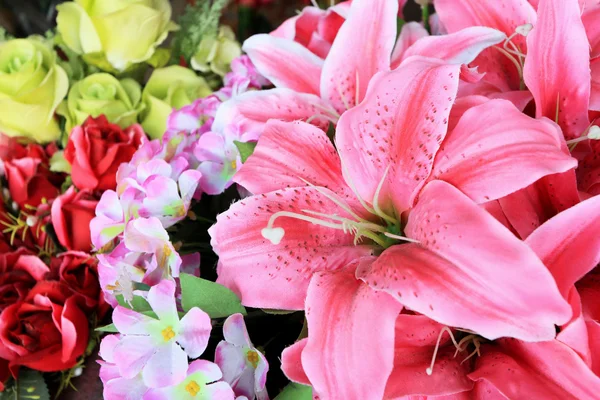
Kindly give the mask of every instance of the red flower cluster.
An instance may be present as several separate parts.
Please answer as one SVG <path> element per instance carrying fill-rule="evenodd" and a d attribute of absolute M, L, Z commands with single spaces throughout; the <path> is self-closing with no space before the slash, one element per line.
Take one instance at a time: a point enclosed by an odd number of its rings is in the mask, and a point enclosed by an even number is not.
<path fill-rule="evenodd" d="M 88 253 L 92 250 L 89 223 L 95 214 L 95 207 L 103 191 L 116 188 L 115 174 L 120 163 L 129 161 L 136 150 L 147 138 L 138 124 L 124 130 L 108 122 L 105 116 L 90 118 L 81 126 L 74 128 L 62 156 L 71 166 L 70 180 L 67 172 L 53 172 L 50 167 L 53 156 L 60 161 L 60 149 L 55 145 L 22 144 L 18 140 L 0 137 L 0 179 L 3 189 L 0 195 L 0 391 L 10 376 L 16 377 L 21 366 L 45 372 L 65 370 L 74 367 L 84 352 L 90 339 L 90 331 L 109 309 L 103 298 L 99 283 L 96 258 Z"/>

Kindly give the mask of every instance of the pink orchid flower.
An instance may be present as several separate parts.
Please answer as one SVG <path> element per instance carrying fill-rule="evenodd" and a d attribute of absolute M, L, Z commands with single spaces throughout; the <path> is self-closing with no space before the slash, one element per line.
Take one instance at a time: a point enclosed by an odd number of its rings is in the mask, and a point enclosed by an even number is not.
<path fill-rule="evenodd" d="M 118 303 L 116 299 L 116 295 L 122 295 L 127 302 L 132 302 L 136 283 L 143 282 L 146 274 L 146 266 L 152 262 L 151 255 L 142 255 L 129 251 L 122 242 L 109 254 L 98 253 L 96 256 L 99 262 L 98 267 L 99 282 L 104 294 L 105 299 L 111 306 L 115 307 Z"/>
<path fill-rule="evenodd" d="M 178 277 L 181 264 L 181 258 L 171 243 L 167 232 L 158 218 L 152 217 L 150 218 L 140 218 L 133 220 L 128 223 L 124 233 L 124 245 L 129 251 L 142 254 L 151 255 L 153 261 L 146 267 L 145 278 L 152 277 L 157 282 L 163 279 L 169 279 Z"/>
<path fill-rule="evenodd" d="M 183 132 L 193 136 L 198 136 L 209 131 L 217 111 L 219 105 L 225 101 L 232 97 L 231 90 L 224 88 L 207 97 L 196 100 L 191 104 L 174 111 L 169 115 L 167 122 L 167 129 L 166 133 L 168 137 Z"/>
<path fill-rule="evenodd" d="M 151 388 L 160 388 L 181 384 L 186 378 L 188 367 L 188 358 L 198 358 L 206 349 L 211 329 L 210 317 L 198 308 L 193 308 L 180 320 L 177 311 L 175 299 L 175 282 L 165 280 L 149 289 L 147 300 L 159 319 L 156 319 L 120 306 L 116 307 L 113 314 L 113 322 L 121 335 L 120 342 L 113 347 L 113 361 L 117 365 L 120 375 L 126 379 L 133 379 L 141 372 L 144 384 Z"/>
<path fill-rule="evenodd" d="M 177 182 L 171 178 L 160 175 L 153 176 L 145 181 L 143 186 L 144 192 L 144 197 L 142 201 L 142 206 L 139 210 L 139 215 L 147 218 L 154 217 L 158 218 L 161 222 L 164 228 L 168 228 L 186 217 L 192 200 L 196 192 L 202 177 L 201 172 L 194 170 L 187 170 L 180 174 Z"/>
<path fill-rule="evenodd" d="M 243 395 L 249 399 L 268 400 L 269 398 L 265 387 L 266 383 L 267 373 L 269 368 L 268 363 L 263 354 L 254 347 L 250 340 L 242 314 L 235 314 L 227 318 L 223 326 L 223 333 L 225 340 L 220 342 L 217 347 L 215 353 L 215 363 L 220 367 L 223 372 L 223 379 L 230 384 L 236 395 L 241 396 Z"/>
<path fill-rule="evenodd" d="M 109 335 L 104 337 L 100 345 L 99 355 L 103 360 L 97 362 L 101 365 L 99 375 L 104 386 L 103 397 L 106 400 L 138 400 L 144 398 L 144 394 L 149 390 L 144 383 L 141 374 L 129 379 L 122 377 L 115 362 L 114 351 L 115 347 L 119 344 L 120 339 L 120 335 Z"/>
<path fill-rule="evenodd" d="M 121 196 L 111 190 L 105 191 L 99 201 L 95 211 L 96 216 L 90 223 L 91 239 L 93 244 L 96 249 L 100 249 L 121 235 L 130 219 L 138 216 L 138 210 L 141 205 L 136 200 L 136 190 L 132 188 L 124 191 Z"/>
<path fill-rule="evenodd" d="M 534 252 L 474 202 L 484 203 L 521 189 L 543 176 L 573 169 L 577 161 L 562 152 L 561 132 L 552 121 L 528 118 L 507 100 L 492 100 L 466 111 L 451 132 L 446 129 L 457 91 L 461 66 L 413 56 L 395 70 L 375 76 L 363 103 L 344 114 L 338 124 L 335 149 L 323 131 L 305 123 L 269 122 L 254 152 L 233 180 L 256 194 L 233 205 L 210 230 L 213 247 L 220 257 L 218 282 L 236 292 L 246 306 L 291 310 L 306 309 L 310 335 L 302 360 L 317 394 L 326 398 L 336 395 L 350 399 L 382 396 L 393 364 L 394 320 L 404 305 L 443 324 L 468 329 L 490 339 L 506 336 L 532 341 L 554 339 L 554 325 L 569 321 L 571 310 L 558 291 L 553 278 Z M 535 286 L 522 287 L 523 279 L 537 282 Z M 369 370 L 368 378 L 355 380 Z M 361 258 L 376 253 L 378 258 Z"/>
<path fill-rule="evenodd" d="M 217 365 L 211 362 L 204 360 L 195 360 L 188 366 L 186 378 L 180 383 L 174 386 L 157 389 L 151 389 L 144 395 L 143 400 L 172 400 L 170 399 L 185 400 L 209 399 L 212 400 L 234 400 L 235 397 L 232 388 L 225 382 L 219 380 L 223 377 L 221 371 Z"/>
<path fill-rule="evenodd" d="M 251 89 L 260 89 L 263 87 L 270 85 L 270 82 L 260 74 L 250 59 L 247 55 L 242 55 L 231 61 L 231 72 L 225 75 L 224 79 L 224 83 L 227 88 L 231 88 L 233 95 L 228 97 L 236 96 L 245 92 Z M 216 107 L 212 116 L 216 116 Z"/>

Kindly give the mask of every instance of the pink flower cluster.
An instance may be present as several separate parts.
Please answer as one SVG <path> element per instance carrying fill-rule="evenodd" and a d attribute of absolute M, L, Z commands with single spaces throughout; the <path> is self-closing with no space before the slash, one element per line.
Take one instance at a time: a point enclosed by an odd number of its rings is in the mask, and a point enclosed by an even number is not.
<path fill-rule="evenodd" d="M 449 33 L 433 37 L 419 23 L 407 23 L 396 38 L 398 2 L 391 0 L 356 0 L 324 10 L 309 8 L 271 34 L 251 37 L 242 47 L 258 70 L 276 88 L 245 93 L 219 106 L 212 129 L 234 125 L 260 138 L 256 150 L 232 180 L 254 194 L 232 205 L 209 231 L 219 259 L 218 282 L 236 292 L 247 307 L 305 311 L 309 335 L 283 351 L 282 368 L 291 381 L 312 386 L 314 399 L 430 398 L 435 399 L 519 399 L 526 398 L 597 399 L 600 392 L 600 267 L 600 23 L 600 6 L 597 1 L 559 0 L 435 0 L 437 31 Z M 330 124 L 336 125 L 334 144 L 325 132 Z"/>
<path fill-rule="evenodd" d="M 119 306 L 114 310 L 113 321 L 120 334 L 105 336 L 100 347 L 101 365 L 100 376 L 104 384 L 104 399 L 117 400 L 125 398 L 151 400 L 190 399 L 200 398 L 222 400 L 269 399 L 264 390 L 268 365 L 262 354 L 251 343 L 241 314 L 234 314 L 225 321 L 223 329 L 225 339 L 218 344 L 214 362 L 198 359 L 206 349 L 212 328 L 210 317 L 197 307 L 190 309 L 181 320 L 177 311 L 174 282 L 163 280 L 147 292 L 147 299 L 156 318 Z M 188 359 L 196 359 L 188 364 Z"/>

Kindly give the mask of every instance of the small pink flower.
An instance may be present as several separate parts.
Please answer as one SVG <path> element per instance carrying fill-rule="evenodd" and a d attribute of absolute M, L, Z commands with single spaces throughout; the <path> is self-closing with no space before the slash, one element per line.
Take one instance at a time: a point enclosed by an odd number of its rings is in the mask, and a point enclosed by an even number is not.
<path fill-rule="evenodd" d="M 96 216 L 90 222 L 91 239 L 92 243 L 97 250 L 101 248 L 122 234 L 128 221 L 135 216 L 140 205 L 135 202 L 135 189 L 128 189 L 120 196 L 112 190 L 104 192 L 95 210 Z"/>
<path fill-rule="evenodd" d="M 266 383 L 267 373 L 269 368 L 268 363 L 263 354 L 254 347 L 250 340 L 242 314 L 234 314 L 225 321 L 223 328 L 223 332 L 225 340 L 220 342 L 216 348 L 215 357 L 215 361 L 219 366 L 223 372 L 223 379 L 231 385 L 236 395 L 244 396 L 250 399 L 266 400 L 269 398 L 265 387 Z"/>
<path fill-rule="evenodd" d="M 217 365 L 211 362 L 204 360 L 196 360 L 191 363 L 187 370 L 187 375 L 183 381 L 176 385 L 159 389 L 152 389 L 144 396 L 144 400 L 169 400 L 173 399 L 184 400 L 210 399 L 213 400 L 232 400 L 235 398 L 234 393 L 230 386 L 225 382 L 219 381 L 222 377 L 222 373 Z"/>
<path fill-rule="evenodd" d="M 101 341 L 99 354 L 103 361 L 97 361 L 100 365 L 100 378 L 104 385 L 103 396 L 105 400 L 142 399 L 144 395 L 148 390 L 147 386 L 144 384 L 141 373 L 130 379 L 122 377 L 116 364 L 115 365 L 114 348 L 119 343 L 120 335 L 108 335 Z"/>
<path fill-rule="evenodd" d="M 194 307 L 179 321 L 175 298 L 175 282 L 164 280 L 149 290 L 147 300 L 159 319 L 155 319 L 118 305 L 113 314 L 113 321 L 122 336 L 113 349 L 114 361 L 122 378 L 133 379 L 141 372 L 144 384 L 152 388 L 159 388 L 177 385 L 185 380 L 188 367 L 188 358 L 198 358 L 206 349 L 211 329 L 210 317 L 200 309 Z"/>
<path fill-rule="evenodd" d="M 258 89 L 269 85 L 270 83 L 267 79 L 260 74 L 250 59 L 247 55 L 242 55 L 232 61 L 231 66 L 232 71 L 225 75 L 224 80 L 225 87 L 231 87 L 234 94 L 240 94 L 247 91 L 249 88 Z"/>

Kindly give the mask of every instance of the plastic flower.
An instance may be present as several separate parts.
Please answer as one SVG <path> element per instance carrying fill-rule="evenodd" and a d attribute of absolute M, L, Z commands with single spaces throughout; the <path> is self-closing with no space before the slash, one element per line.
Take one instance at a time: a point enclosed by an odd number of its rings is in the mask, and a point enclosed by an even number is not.
<path fill-rule="evenodd" d="M 213 247 L 219 255 L 218 282 L 237 292 L 246 306 L 280 309 L 306 309 L 309 326 L 309 341 L 303 353 L 303 363 L 311 363 L 306 372 L 320 397 L 364 398 L 382 396 L 393 365 L 394 322 L 403 306 L 445 325 L 471 330 L 488 339 L 509 336 L 529 341 L 550 340 L 555 336 L 555 324 L 566 323 L 572 313 L 549 272 L 532 250 L 476 204 L 496 199 L 520 189 L 546 175 L 574 169 L 577 161 L 563 153 L 560 131 L 552 121 L 528 118 L 507 100 L 490 100 L 465 112 L 457 121 L 450 113 L 458 88 L 461 65 L 448 65 L 435 60 L 413 57 L 391 72 L 379 74 L 371 82 L 367 96 L 361 104 L 343 114 L 337 126 L 335 149 L 324 132 L 308 124 L 270 121 L 255 150 L 234 179 L 254 194 L 218 217 L 217 224 L 210 229 Z M 536 281 L 536 285 L 522 286 L 523 280 Z M 369 370 L 365 379 L 355 379 Z"/>
<path fill-rule="evenodd" d="M 231 97 L 230 91 L 224 88 L 207 97 L 195 100 L 192 104 L 185 106 L 173 111 L 169 116 L 167 122 L 167 128 L 166 135 L 182 132 L 186 132 L 192 135 L 202 134 L 209 131 L 212 124 L 218 108 L 222 102 Z"/>
<path fill-rule="evenodd" d="M 227 318 L 223 326 L 223 333 L 225 340 L 220 342 L 217 346 L 215 353 L 215 362 L 220 367 L 223 372 L 223 379 L 231 385 L 237 396 L 242 395 L 250 399 L 256 398 L 260 400 L 268 399 L 268 395 L 265 388 L 268 369 L 269 369 L 268 363 L 263 354 L 254 347 L 250 340 L 242 314 L 235 314 Z"/>
<path fill-rule="evenodd" d="M 171 279 L 179 276 L 179 268 L 181 264 L 181 258 L 169 240 L 169 236 L 157 217 L 134 219 L 127 224 L 124 234 L 124 243 L 127 249 L 133 252 L 144 253 L 152 256 L 152 262 L 146 268 L 146 277 L 151 275 L 156 276 L 154 280 L 158 282 L 162 279 Z"/>
<path fill-rule="evenodd" d="M 140 215 L 146 217 L 155 217 L 159 219 L 165 228 L 169 227 L 186 217 L 192 200 L 202 176 L 200 172 L 193 170 L 187 170 L 182 173 L 176 181 L 168 177 L 158 175 L 150 178 L 143 184 L 145 197 L 142 202 L 142 206 L 140 210 Z"/>
<path fill-rule="evenodd" d="M 140 116 L 140 120 L 145 132 L 152 138 L 156 139 L 162 137 L 166 130 L 167 126 L 167 120 L 173 109 L 178 109 L 191 103 L 195 100 L 210 95 L 212 91 L 205 80 L 201 77 L 197 76 L 192 70 L 175 65 L 164 68 L 155 69 L 143 90 L 142 97 L 145 108 Z"/>
<path fill-rule="evenodd" d="M 74 84 L 69 91 L 67 101 L 61 106 L 60 113 L 67 118 L 66 129 L 69 133 L 74 126 L 82 125 L 89 116 L 96 118 L 103 114 L 110 122 L 118 125 L 122 128 L 126 128 L 136 123 L 138 114 L 140 110 L 141 87 L 135 80 L 128 78 L 118 80 L 110 74 L 102 73 L 93 74 Z"/>
<path fill-rule="evenodd" d="M 226 382 L 220 381 L 222 377 L 221 371 L 217 365 L 211 362 L 204 360 L 195 360 L 188 366 L 186 378 L 180 383 L 174 386 L 158 389 L 151 389 L 144 398 L 144 400 L 169 400 L 173 399 L 184 400 L 210 399 L 211 400 L 232 400 L 235 398 L 233 390 Z"/>
<path fill-rule="evenodd" d="M 44 143 L 58 139 L 61 133 L 58 123 L 54 118 L 54 114 L 58 106 L 68 92 L 68 78 L 65 72 L 56 62 L 56 54 L 40 40 L 33 39 L 16 39 L 0 43 L 0 111 L 0 131 L 6 135 L 27 137 L 37 142 Z"/>
<path fill-rule="evenodd" d="M 196 52 L 191 59 L 191 65 L 194 69 L 205 73 L 211 71 L 222 77 L 231 70 L 230 65 L 235 58 L 241 56 L 241 47 L 236 39 L 234 33 L 229 26 L 220 26 L 217 37 L 204 37 L 199 44 Z"/>
<path fill-rule="evenodd" d="M 260 74 L 250 59 L 247 55 L 243 55 L 238 57 L 231 62 L 231 72 L 225 75 L 224 80 L 225 87 L 231 87 L 234 95 L 238 95 L 245 92 L 250 88 L 259 89 L 270 84 L 270 82 Z"/>
<path fill-rule="evenodd" d="M 88 63 L 93 64 L 104 70 L 121 72 L 136 64 L 149 60 L 154 54 L 156 49 L 177 26 L 171 20 L 171 6 L 169 0 L 144 0 L 133 2 L 125 2 L 118 0 L 104 0 L 100 3 L 81 0 L 70 1 L 57 6 L 57 29 L 66 45 L 77 54 L 81 54 Z"/>
<path fill-rule="evenodd" d="M 130 379 L 124 378 L 120 375 L 119 370 L 115 362 L 114 349 L 119 343 L 120 335 L 109 335 L 104 337 L 100 345 L 99 355 L 103 360 L 97 362 L 101 365 L 99 375 L 104 385 L 103 396 L 104 400 L 142 399 L 148 389 L 144 383 L 141 373 Z"/>
<path fill-rule="evenodd" d="M 122 234 L 127 224 L 132 217 L 138 215 L 137 211 L 141 205 L 135 203 L 136 190 L 133 188 L 127 190 L 120 196 L 115 192 L 111 190 L 105 191 L 102 195 L 95 210 L 96 215 L 90 223 L 91 239 L 92 243 L 96 249 L 100 249 L 117 237 Z"/>
<path fill-rule="evenodd" d="M 150 317 L 120 306 L 116 307 L 113 314 L 113 321 L 122 336 L 118 344 L 114 345 L 113 354 L 114 362 L 117 366 L 122 377 L 128 379 L 134 378 L 141 372 L 145 386 L 152 388 L 158 388 L 180 384 L 186 377 L 188 366 L 188 358 L 198 358 L 204 351 L 207 345 L 211 329 L 210 317 L 204 312 L 197 308 L 193 308 L 179 321 L 175 300 L 175 283 L 165 280 L 149 290 L 147 299 L 158 319 Z"/>
<path fill-rule="evenodd" d="M 253 36 L 244 42 L 243 49 L 248 55 L 259 72 L 275 85 L 276 89 L 245 93 L 225 103 L 219 110 L 212 130 L 222 131 L 227 124 L 234 122 L 240 124 L 242 130 L 261 133 L 265 123 L 270 119 L 289 121 L 301 120 L 310 122 L 326 130 L 329 122 L 337 122 L 340 115 L 359 104 L 364 99 L 371 80 L 378 72 L 389 71 L 391 66 L 396 67 L 405 57 L 418 55 L 445 60 L 450 63 L 463 64 L 471 62 L 483 49 L 501 42 L 505 37 L 504 33 L 488 28 L 475 28 L 452 35 L 430 38 L 409 54 L 397 51 L 391 59 L 396 37 L 398 2 L 383 0 L 356 0 L 352 3 L 348 17 L 341 27 L 326 58 L 323 60 L 301 44 L 292 40 L 265 34 Z"/>

